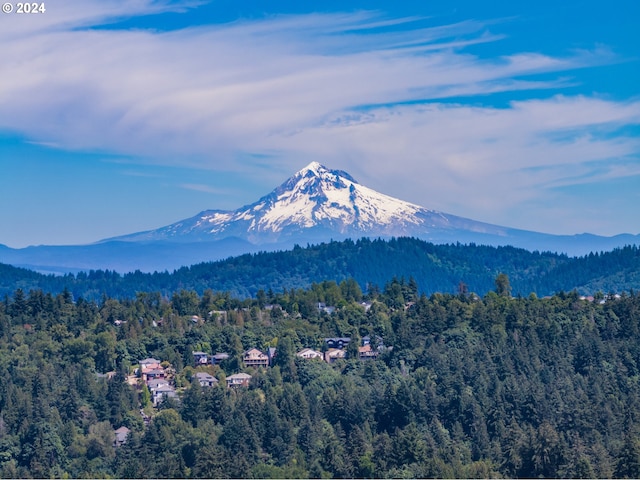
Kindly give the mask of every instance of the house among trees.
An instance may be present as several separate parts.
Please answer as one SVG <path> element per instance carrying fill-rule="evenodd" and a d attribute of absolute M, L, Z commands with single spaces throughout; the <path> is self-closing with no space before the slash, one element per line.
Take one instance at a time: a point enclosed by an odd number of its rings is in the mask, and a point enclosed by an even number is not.
<path fill-rule="evenodd" d="M 178 397 L 176 392 L 174 388 L 169 385 L 165 385 L 151 391 L 152 395 L 152 401 L 154 406 L 158 406 L 162 401 L 166 397 L 172 399 L 177 399 Z"/>
<path fill-rule="evenodd" d="M 209 361 L 208 354 L 204 352 L 200 351 L 194 351 L 192 353 L 194 360 L 195 365 L 206 365 Z"/>
<path fill-rule="evenodd" d="M 256 348 L 252 348 L 244 353 L 243 358 L 244 365 L 247 367 L 253 367 L 257 368 L 262 367 L 267 368 L 269 365 L 269 357 L 264 353 Z"/>
<path fill-rule="evenodd" d="M 164 378 L 160 379 L 156 379 L 148 380 L 146 384 L 151 393 L 152 392 L 160 388 L 169 386 L 170 384 L 168 380 Z"/>
<path fill-rule="evenodd" d="M 161 361 L 154 358 L 147 358 L 139 361 L 140 367 L 143 373 L 147 370 L 157 369 L 161 368 Z"/>
<path fill-rule="evenodd" d="M 115 447 L 119 447 L 126 443 L 128 435 L 129 435 L 130 431 L 126 426 L 121 426 L 121 427 L 114 431 L 114 437 L 115 435 L 113 446 Z"/>
<path fill-rule="evenodd" d="M 251 375 L 244 373 L 237 373 L 230 376 L 226 378 L 227 386 L 230 387 L 238 387 L 240 386 L 247 387 L 251 378 Z"/>
<path fill-rule="evenodd" d="M 305 348 L 295 354 L 300 358 L 311 359 L 323 359 L 323 355 L 321 352 L 314 350 L 310 348 Z"/>
<path fill-rule="evenodd" d="M 229 354 L 225 353 L 215 353 L 217 354 L 211 356 L 211 361 L 212 365 L 218 365 L 222 362 L 228 359 L 229 359 Z"/>
<path fill-rule="evenodd" d="M 378 347 L 383 346 L 384 343 L 382 337 L 378 336 L 374 336 L 372 339 L 369 335 L 362 337 L 361 344 L 362 342 L 362 346 L 367 346 L 365 345 L 373 344 L 374 347 Z"/>
<path fill-rule="evenodd" d="M 151 400 L 154 406 L 157 406 L 162 400 L 166 396 L 170 398 L 178 398 L 174 388 L 167 377 L 167 373 L 159 360 L 152 358 L 148 358 L 140 361 L 140 375 L 143 381 L 146 385 L 151 395 Z"/>
<path fill-rule="evenodd" d="M 371 360 L 376 359 L 379 353 L 378 349 L 373 349 L 370 343 L 358 348 L 358 358 L 361 360 Z"/>
<path fill-rule="evenodd" d="M 219 382 L 217 378 L 205 372 L 196 372 L 195 377 L 199 383 L 202 387 L 212 387 L 218 384 L 218 382 Z"/>
<path fill-rule="evenodd" d="M 161 361 L 153 358 L 147 358 L 139 362 L 140 366 L 139 374 L 145 383 L 150 380 L 164 378 L 166 373 L 161 365 Z"/>
<path fill-rule="evenodd" d="M 323 302 L 318 302 L 317 307 L 319 312 L 324 312 L 330 315 L 335 312 L 336 307 L 334 306 L 328 306 Z"/>
<path fill-rule="evenodd" d="M 157 368 L 159 369 L 153 369 L 146 372 L 143 371 L 143 380 L 148 381 L 157 379 L 161 379 L 165 378 L 165 370 L 161 368 Z"/>
<path fill-rule="evenodd" d="M 326 344 L 329 349 L 335 348 L 336 349 L 341 349 L 343 348 L 350 342 L 351 338 L 349 337 L 334 337 L 330 338 L 325 338 L 324 340 Z"/>
<path fill-rule="evenodd" d="M 324 356 L 326 362 L 330 364 L 331 364 L 340 359 L 345 359 L 346 357 L 346 351 L 341 349 L 334 348 L 332 348 L 327 351 Z"/>

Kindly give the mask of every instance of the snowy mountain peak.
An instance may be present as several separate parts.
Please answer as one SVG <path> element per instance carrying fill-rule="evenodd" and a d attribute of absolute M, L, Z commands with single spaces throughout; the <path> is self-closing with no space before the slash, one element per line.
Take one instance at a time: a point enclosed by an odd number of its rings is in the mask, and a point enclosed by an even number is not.
<path fill-rule="evenodd" d="M 299 171 L 270 193 L 256 202 L 233 211 L 208 210 L 190 218 L 159 229 L 117 238 L 122 241 L 147 241 L 166 240 L 183 242 L 210 241 L 233 237 L 243 239 L 255 244 L 286 243 L 292 241 L 321 241 L 349 237 L 374 236 L 414 236 L 427 239 L 435 232 L 450 232 L 460 229 L 486 233 L 500 234 L 502 227 L 496 227 L 426 209 L 417 205 L 388 196 L 361 185 L 346 172 L 339 170 L 332 170 L 314 161 Z"/>
<path fill-rule="evenodd" d="M 312 161 L 312 162 L 308 164 L 308 165 L 298 172 L 298 174 L 304 176 L 307 172 L 311 172 L 316 175 L 319 175 L 324 172 L 328 171 L 328 169 L 316 161 Z"/>
<path fill-rule="evenodd" d="M 316 161 L 313 161 L 295 174 L 282 185 L 289 185 L 293 182 L 297 181 L 301 178 L 312 179 L 319 178 L 329 182 L 336 181 L 340 178 L 343 178 L 352 183 L 359 183 L 346 172 L 339 170 L 331 170 Z"/>

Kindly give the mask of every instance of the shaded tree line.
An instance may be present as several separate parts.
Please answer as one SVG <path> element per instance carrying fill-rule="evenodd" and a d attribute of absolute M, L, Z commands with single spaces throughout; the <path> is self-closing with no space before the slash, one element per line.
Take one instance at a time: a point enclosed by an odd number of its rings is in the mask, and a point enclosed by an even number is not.
<path fill-rule="evenodd" d="M 514 294 L 528 295 L 531 291 L 540 296 L 576 289 L 583 294 L 618 292 L 640 288 L 640 249 L 636 246 L 630 246 L 603 253 L 593 253 L 578 259 L 547 252 L 532 252 L 512 247 L 493 247 L 477 245 L 436 245 L 414 238 L 400 238 L 388 240 L 364 238 L 356 241 L 348 240 L 295 248 L 289 251 L 248 254 L 216 262 L 202 263 L 170 272 L 143 273 L 138 271 L 122 275 L 112 271 L 91 271 L 61 276 L 45 275 L 0 264 L 0 295 L 10 294 L 19 287 L 26 291 L 37 289 L 59 294 L 66 288 L 76 297 L 100 301 L 103 296 L 124 299 L 133 297 L 137 291 L 156 291 L 167 297 L 180 288 L 192 290 L 201 295 L 208 289 L 230 292 L 236 298 L 255 297 L 259 291 L 308 288 L 314 283 L 330 280 L 339 283 L 343 280 L 354 279 L 364 291 L 372 285 L 381 286 L 394 275 L 414 278 L 421 292 L 429 295 L 436 292 L 457 293 L 462 284 L 469 291 L 484 295 L 493 289 L 495 276 L 502 272 L 509 276 Z"/>

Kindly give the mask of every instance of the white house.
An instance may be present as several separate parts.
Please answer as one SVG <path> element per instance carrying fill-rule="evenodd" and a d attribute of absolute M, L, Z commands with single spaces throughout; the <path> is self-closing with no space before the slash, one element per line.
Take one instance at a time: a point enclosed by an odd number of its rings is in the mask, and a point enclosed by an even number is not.
<path fill-rule="evenodd" d="M 202 387 L 212 387 L 218 384 L 218 379 L 208 373 L 204 372 L 196 372 L 195 377 L 199 383 Z"/>
<path fill-rule="evenodd" d="M 230 376 L 226 378 L 227 386 L 229 387 L 248 386 L 251 378 L 251 375 L 244 373 L 237 373 Z"/>
<path fill-rule="evenodd" d="M 296 354 L 299 357 L 307 359 L 317 359 L 315 358 L 321 359 L 323 358 L 323 354 L 321 352 L 314 350 L 310 348 L 304 348 Z"/>

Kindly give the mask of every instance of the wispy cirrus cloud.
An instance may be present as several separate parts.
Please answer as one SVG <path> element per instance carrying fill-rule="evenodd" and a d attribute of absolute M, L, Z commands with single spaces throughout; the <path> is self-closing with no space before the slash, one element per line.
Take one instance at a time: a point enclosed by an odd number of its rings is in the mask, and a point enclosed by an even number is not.
<path fill-rule="evenodd" d="M 350 171 L 380 189 L 435 208 L 452 209 L 470 216 L 488 211 L 507 212 L 503 199 L 508 197 L 513 206 L 531 200 L 553 186 L 638 174 L 638 139 L 624 131 L 624 126 L 640 124 L 640 102 L 615 101 L 593 96 L 556 95 L 557 91 L 577 83 L 572 72 L 619 60 L 605 47 L 571 51 L 561 57 L 535 52 L 519 52 L 486 59 L 468 52 L 470 46 L 501 41 L 498 23 L 473 20 L 425 28 L 425 18 L 412 17 L 395 19 L 369 12 L 280 16 L 164 32 L 147 30 L 95 29 L 88 28 L 124 17 L 193 8 L 198 2 L 72 0 L 45 19 L 0 31 L 0 40 L 11 41 L 12 48 L 0 50 L 0 64 L 7 74 L 0 75 L 0 128 L 17 132 L 37 141 L 54 143 L 62 148 L 108 151 L 166 165 L 188 165 L 199 168 L 250 169 L 250 164 L 236 160 L 255 154 L 272 156 L 273 182 L 313 159 Z M 548 98 L 514 101 L 501 108 L 474 103 L 474 98 L 499 93 L 549 90 Z M 209 192 L 205 185 L 181 184 L 182 188 Z M 425 171 L 425 175 L 408 181 L 406 171 Z M 473 206 L 463 199 L 473 197 Z"/>
<path fill-rule="evenodd" d="M 258 151 L 278 135 L 284 135 L 281 149 L 286 150 L 286 136 L 292 131 L 315 127 L 327 117 L 365 105 L 430 100 L 514 90 L 553 87 L 565 80 L 522 80 L 520 76 L 586 67 L 609 57 L 596 51 L 586 57 L 583 53 L 560 59 L 537 54 L 519 54 L 486 61 L 457 50 L 454 45 L 466 42 L 491 42 L 497 40 L 482 22 L 472 21 L 429 28 L 411 28 L 414 19 L 396 20 L 407 24 L 407 31 L 379 31 L 380 19 L 372 13 L 353 13 L 276 17 L 263 20 L 194 28 L 170 32 L 43 28 L 0 52 L 2 63 L 11 73 L 0 80 L 0 127 L 13 129 L 40 140 L 53 141 L 70 148 L 103 148 L 122 153 L 154 157 L 206 155 L 214 149 L 231 160 L 237 151 Z M 68 25 L 105 21 L 115 16 L 148 13 L 181 6 L 171 2 L 115 2 L 95 3 L 71 11 L 85 11 L 85 16 L 69 15 Z M 55 25 L 66 25 L 62 18 Z"/>
<path fill-rule="evenodd" d="M 120 174 L 126 176 L 144 178 L 165 178 L 166 176 L 162 174 L 153 173 L 146 171 L 128 170 L 124 170 L 120 172 Z"/>
<path fill-rule="evenodd" d="M 519 206 L 553 194 L 556 189 L 570 186 L 640 176 L 640 138 L 625 133 L 625 126 L 640 124 L 640 101 L 616 102 L 580 96 L 570 97 L 557 95 L 549 99 L 513 102 L 504 108 L 435 103 L 416 106 L 393 106 L 369 110 L 359 115 L 352 114 L 332 119 L 312 132 L 298 132 L 295 139 L 301 146 L 298 152 L 313 150 L 318 158 L 329 159 L 340 153 L 346 159 L 344 167 L 365 182 L 398 196 L 439 209 L 463 211 L 472 218 L 503 218 L 501 223 L 525 227 L 525 222 L 538 221 L 538 230 L 566 232 L 566 220 L 561 215 L 549 214 L 538 219 L 518 217 Z M 412 181 L 407 181 L 407 172 L 412 172 Z"/>
<path fill-rule="evenodd" d="M 227 192 L 219 189 L 213 188 L 209 185 L 201 184 L 179 184 L 180 188 L 206 193 L 217 194 L 223 194 Z"/>

